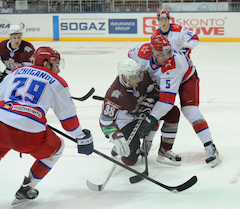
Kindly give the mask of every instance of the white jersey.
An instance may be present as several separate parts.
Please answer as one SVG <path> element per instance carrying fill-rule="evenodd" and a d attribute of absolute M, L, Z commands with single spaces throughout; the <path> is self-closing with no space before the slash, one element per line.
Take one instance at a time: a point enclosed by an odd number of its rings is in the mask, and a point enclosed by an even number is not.
<path fill-rule="evenodd" d="M 34 65 L 32 66 L 26 66 L 17 68 L 3 80 L 0 84 L 0 121 L 8 125 L 27 132 L 36 133 L 41 132 L 46 130 L 46 123 L 47 121 L 45 116 L 49 108 L 52 108 L 54 112 L 60 121 L 64 129 L 75 138 L 80 138 L 86 135 L 83 133 L 76 114 L 76 109 L 75 105 L 71 99 L 68 86 L 64 79 L 46 68 Z"/>
<path fill-rule="evenodd" d="M 169 58 L 168 63 L 164 66 L 160 66 L 153 63 L 152 51 L 150 46 L 150 42 L 144 42 L 134 45 L 129 51 L 128 56 L 136 61 L 143 69 L 147 70 L 152 78 L 158 85 L 160 89 L 159 100 L 156 104 L 158 106 L 160 105 L 159 109 L 153 108 L 153 111 L 151 113 L 155 118 L 159 119 L 163 116 L 174 106 L 175 98 L 179 90 L 180 85 L 191 77 L 195 71 L 195 68 L 192 63 L 185 55 L 180 52 L 173 50 L 173 57 Z"/>
<path fill-rule="evenodd" d="M 170 26 L 169 30 L 165 36 L 169 41 L 171 44 L 172 48 L 178 51 L 185 47 L 192 49 L 198 45 L 199 41 L 198 36 L 194 32 L 183 27 L 177 24 L 170 24 Z M 159 27 L 154 33 L 156 35 L 158 35 L 163 34 Z"/>

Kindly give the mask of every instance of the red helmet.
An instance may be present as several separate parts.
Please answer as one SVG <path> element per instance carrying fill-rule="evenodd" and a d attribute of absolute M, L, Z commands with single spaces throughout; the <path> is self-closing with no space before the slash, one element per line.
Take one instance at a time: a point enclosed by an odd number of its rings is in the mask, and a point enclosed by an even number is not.
<path fill-rule="evenodd" d="M 55 50 L 49 47 L 43 46 L 44 47 L 39 47 L 35 52 L 30 59 L 31 62 L 36 65 L 40 65 L 46 60 L 51 64 L 55 63 L 56 60 L 59 60 L 60 62 L 61 57 L 60 59 L 60 54 Z"/>
<path fill-rule="evenodd" d="M 168 11 L 169 10 L 163 9 L 159 10 L 158 11 L 157 16 L 158 20 L 160 18 L 166 18 L 166 16 L 169 20 L 170 16 L 170 15 Z"/>
<path fill-rule="evenodd" d="M 161 35 L 152 35 L 151 38 L 151 42 L 150 47 L 151 45 L 152 50 L 159 51 L 171 51 L 171 45 L 169 41 L 165 36 L 160 34 Z"/>

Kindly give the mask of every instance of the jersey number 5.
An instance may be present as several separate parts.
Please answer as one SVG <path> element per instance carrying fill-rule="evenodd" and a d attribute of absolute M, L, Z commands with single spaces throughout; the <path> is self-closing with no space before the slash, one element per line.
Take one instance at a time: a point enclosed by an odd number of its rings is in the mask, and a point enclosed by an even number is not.
<path fill-rule="evenodd" d="M 170 88 L 170 80 L 166 80 L 166 87 L 167 89 Z"/>
<path fill-rule="evenodd" d="M 37 104 L 45 88 L 46 84 L 40 81 L 34 80 L 31 81 L 30 85 L 28 85 L 25 95 L 25 96 L 19 95 L 18 96 L 17 91 L 22 88 L 26 88 L 26 83 L 28 79 L 26 78 L 14 78 L 16 79 L 12 82 L 15 83 L 17 83 L 16 87 L 13 90 L 10 97 L 8 98 L 11 99 L 13 101 L 20 101 L 24 100 L 27 102 L 34 103 L 32 104 Z"/>

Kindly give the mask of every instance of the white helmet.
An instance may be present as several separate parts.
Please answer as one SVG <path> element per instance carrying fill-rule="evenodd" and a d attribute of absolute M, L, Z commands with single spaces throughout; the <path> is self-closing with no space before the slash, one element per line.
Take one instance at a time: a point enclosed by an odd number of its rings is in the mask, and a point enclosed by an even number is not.
<path fill-rule="evenodd" d="M 17 33 L 23 34 L 23 32 L 20 26 L 16 25 L 11 25 L 9 29 L 9 36 L 11 36 L 13 34 L 19 34 Z"/>
<path fill-rule="evenodd" d="M 132 59 L 128 58 L 126 58 L 124 59 L 118 63 L 118 68 L 117 66 L 118 72 L 118 74 L 121 81 L 128 86 L 129 86 L 129 77 L 133 75 L 141 75 L 143 73 L 143 69 L 141 67 L 137 62 Z M 123 74 L 126 78 L 127 79 L 127 83 L 126 83 L 122 80 L 122 76 Z"/>

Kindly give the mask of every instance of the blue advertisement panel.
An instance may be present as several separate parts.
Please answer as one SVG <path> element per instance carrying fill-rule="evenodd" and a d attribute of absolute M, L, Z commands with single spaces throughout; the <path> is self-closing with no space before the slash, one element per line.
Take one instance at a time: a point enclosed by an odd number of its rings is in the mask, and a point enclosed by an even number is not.
<path fill-rule="evenodd" d="M 137 34 L 137 19 L 109 19 L 109 34 Z"/>

